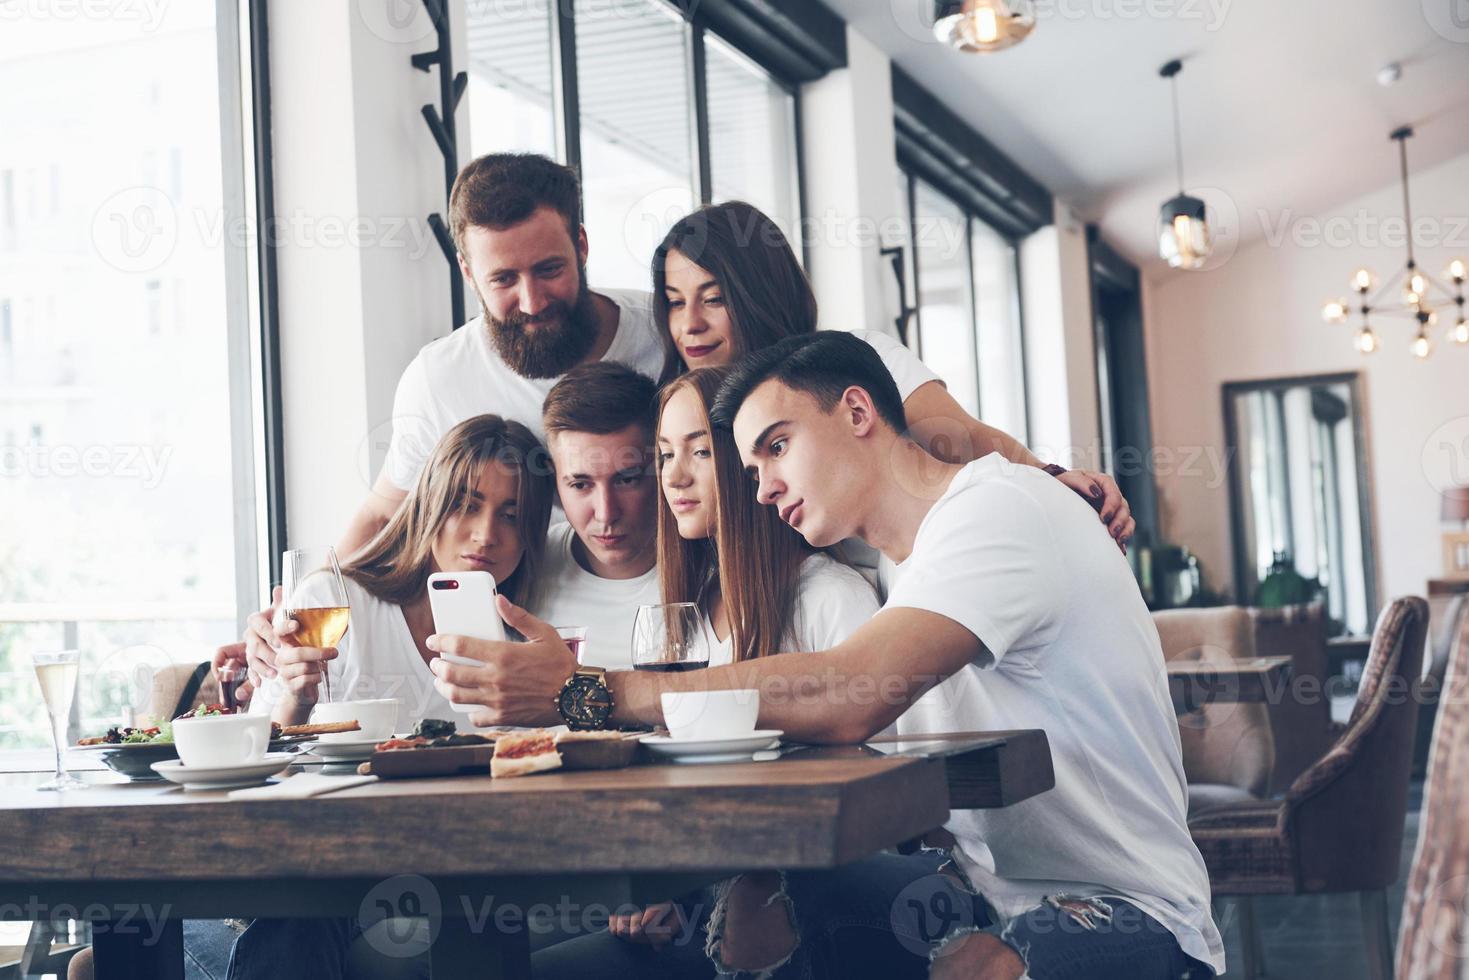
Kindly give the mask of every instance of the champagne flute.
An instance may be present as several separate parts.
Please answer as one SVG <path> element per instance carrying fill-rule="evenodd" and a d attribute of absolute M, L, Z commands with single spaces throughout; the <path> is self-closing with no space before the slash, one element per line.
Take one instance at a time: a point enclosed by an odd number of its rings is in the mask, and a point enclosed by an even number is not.
<path fill-rule="evenodd" d="M 276 613 L 276 629 L 281 630 L 287 621 L 295 620 L 298 626 L 292 641 L 303 647 L 332 648 L 339 643 L 349 627 L 350 613 L 348 596 L 334 548 L 323 549 L 295 549 L 284 552 L 282 560 L 283 586 L 283 601 Z M 331 701 L 329 671 L 324 669 L 321 701 Z"/>
<path fill-rule="evenodd" d="M 50 721 L 55 751 L 55 774 L 53 779 L 36 788 L 46 791 L 59 791 L 84 787 L 86 783 L 68 774 L 63 761 L 63 753 L 67 740 L 67 729 L 72 706 L 76 694 L 79 665 L 79 652 L 74 650 L 55 652 L 33 653 L 32 661 Z"/>
<path fill-rule="evenodd" d="M 703 618 L 694 602 L 681 602 L 640 606 L 635 618 L 633 630 L 633 666 L 635 670 L 678 672 L 707 667 L 709 663 L 709 645 L 704 634 Z"/>

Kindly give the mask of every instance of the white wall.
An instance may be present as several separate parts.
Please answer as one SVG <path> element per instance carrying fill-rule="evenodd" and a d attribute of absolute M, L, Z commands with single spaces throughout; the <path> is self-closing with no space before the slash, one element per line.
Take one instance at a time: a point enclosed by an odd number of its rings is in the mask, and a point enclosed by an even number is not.
<path fill-rule="evenodd" d="M 1057 198 L 1053 224 L 1034 233 L 1021 243 L 1020 256 L 1031 448 L 1045 461 L 1089 469 L 1097 465 L 1100 437 L 1090 285 L 1084 226 L 1076 220 L 1067 204 Z"/>
<path fill-rule="evenodd" d="M 1400 188 L 1394 184 L 1317 216 L 1266 214 L 1266 227 L 1275 236 L 1242 248 L 1217 270 L 1177 275 L 1146 287 L 1148 360 L 1155 445 L 1175 453 L 1158 477 L 1164 537 L 1196 551 L 1212 587 L 1230 588 L 1233 565 L 1227 480 L 1220 465 L 1224 443 L 1220 385 L 1229 381 L 1348 371 L 1362 371 L 1381 598 L 1425 592 L 1425 580 L 1441 573 L 1438 483 L 1456 461 L 1463 481 L 1469 482 L 1469 347 L 1446 342 L 1447 322 L 1435 328 L 1436 353 L 1422 362 L 1407 351 L 1413 332 L 1409 321 L 1379 317 L 1375 324 L 1383 349 L 1366 358 L 1353 348 L 1354 327 L 1324 324 L 1319 313 L 1324 301 L 1348 294 L 1347 279 L 1362 264 L 1385 277 L 1402 266 L 1406 253 L 1392 237 L 1401 214 Z M 1411 177 L 1418 258 L 1423 267 L 1437 276 L 1455 254 L 1469 259 L 1469 154 Z"/>
<path fill-rule="evenodd" d="M 270 7 L 275 196 L 277 220 L 288 540 L 299 547 L 334 543 L 367 493 L 385 454 L 394 389 L 402 369 L 423 344 L 448 331 L 447 265 L 424 219 L 430 212 L 446 210 L 441 157 L 419 112 L 420 105 L 438 102 L 437 75 L 412 68 L 410 54 L 435 47 L 433 28 L 420 6 L 412 21 L 391 21 L 383 5 L 275 1 Z M 468 114 L 462 105 L 456 119 L 465 128 Z"/>
<path fill-rule="evenodd" d="M 802 145 L 806 215 L 805 225 L 810 274 L 823 328 L 893 330 L 895 288 L 890 284 L 894 274 L 879 252 L 884 243 L 882 232 L 901 220 L 897 213 L 895 144 L 890 59 L 859 32 L 847 28 L 848 65 L 802 87 Z"/>

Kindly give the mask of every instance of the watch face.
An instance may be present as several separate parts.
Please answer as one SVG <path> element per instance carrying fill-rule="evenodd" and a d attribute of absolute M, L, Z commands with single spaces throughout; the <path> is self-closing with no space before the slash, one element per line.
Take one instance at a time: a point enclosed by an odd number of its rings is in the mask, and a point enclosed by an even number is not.
<path fill-rule="evenodd" d="M 560 694 L 559 703 L 560 712 L 569 726 L 598 727 L 604 723 L 611 706 L 609 694 L 604 685 L 595 677 L 579 675 L 570 679 Z"/>

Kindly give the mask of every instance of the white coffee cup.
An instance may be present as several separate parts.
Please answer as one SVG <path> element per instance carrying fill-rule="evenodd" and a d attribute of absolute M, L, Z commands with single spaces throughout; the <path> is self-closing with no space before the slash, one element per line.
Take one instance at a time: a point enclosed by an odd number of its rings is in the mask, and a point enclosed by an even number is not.
<path fill-rule="evenodd" d="M 318 703 L 311 714 L 312 722 L 320 724 L 356 720 L 360 726 L 358 731 L 319 735 L 319 742 L 350 742 L 370 740 L 381 741 L 394 735 L 400 701 L 396 698 Z"/>
<path fill-rule="evenodd" d="M 711 691 L 663 692 L 661 698 L 664 720 L 672 738 L 679 740 L 730 739 L 748 735 L 754 731 L 759 711 L 759 691 L 752 689 Z"/>
<path fill-rule="evenodd" d="M 180 719 L 172 723 L 175 744 L 180 759 L 186 768 L 208 768 L 244 765 L 261 760 L 268 751 L 271 729 L 270 719 L 267 715 L 237 714 Z"/>

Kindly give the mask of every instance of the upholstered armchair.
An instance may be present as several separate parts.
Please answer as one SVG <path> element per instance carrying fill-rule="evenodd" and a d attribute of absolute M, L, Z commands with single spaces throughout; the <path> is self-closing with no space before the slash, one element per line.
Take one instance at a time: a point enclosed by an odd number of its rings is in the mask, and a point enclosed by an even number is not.
<path fill-rule="evenodd" d="M 1397 877 L 1405 820 L 1417 707 L 1417 681 L 1421 672 L 1427 617 L 1427 601 L 1409 596 L 1395 600 L 1380 614 L 1352 716 L 1329 751 L 1295 780 L 1281 799 L 1226 804 L 1194 812 L 1189 829 L 1206 862 L 1215 896 L 1239 896 L 1244 944 L 1243 977 L 1250 980 L 1263 972 L 1250 895 L 1360 892 L 1370 972 L 1374 980 L 1391 977 L 1391 948 L 1385 890 Z"/>

